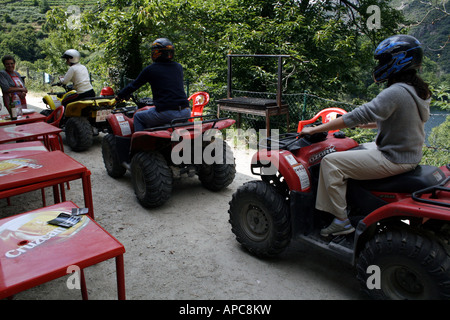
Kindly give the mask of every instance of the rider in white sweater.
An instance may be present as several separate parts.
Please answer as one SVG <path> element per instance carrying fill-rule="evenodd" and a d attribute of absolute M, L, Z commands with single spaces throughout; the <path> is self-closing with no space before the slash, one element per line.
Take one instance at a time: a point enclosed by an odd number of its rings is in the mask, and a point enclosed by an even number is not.
<path fill-rule="evenodd" d="M 72 81 L 76 93 L 65 98 L 62 102 L 63 105 L 67 106 L 67 104 L 76 101 L 80 100 L 84 98 L 95 97 L 95 92 L 91 84 L 89 73 L 86 67 L 79 63 L 80 59 L 80 53 L 74 49 L 70 49 L 65 52 L 61 58 L 66 59 L 66 63 L 70 66 L 64 77 L 59 80 L 63 84 L 67 84 Z"/>

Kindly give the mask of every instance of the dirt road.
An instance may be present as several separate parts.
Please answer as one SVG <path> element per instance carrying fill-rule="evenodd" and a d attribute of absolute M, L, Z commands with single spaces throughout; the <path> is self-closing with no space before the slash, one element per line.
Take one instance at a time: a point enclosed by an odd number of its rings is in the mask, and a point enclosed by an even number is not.
<path fill-rule="evenodd" d="M 125 264 L 127 299 L 136 300 L 181 300 L 263 300 L 305 300 L 318 299 L 356 300 L 362 298 L 353 268 L 340 261 L 299 243 L 294 243 L 277 259 L 263 260 L 253 257 L 240 247 L 233 235 L 228 220 L 228 204 L 234 191 L 247 180 L 258 179 L 250 174 L 249 163 L 252 153 L 244 150 L 235 150 L 237 174 L 233 183 L 223 191 L 213 192 L 204 189 L 196 177 L 183 179 L 176 182 L 172 198 L 162 207 L 150 210 L 140 206 L 135 197 L 128 172 L 123 178 L 115 180 L 107 175 L 102 161 L 100 136 L 95 139 L 94 146 L 89 151 L 76 153 L 66 146 L 66 153 L 89 168 L 92 173 L 92 188 L 96 221 L 121 242 L 126 247 Z M 87 268 L 85 272 L 90 299 L 116 299 L 115 264 L 112 260 Z M 14 299 L 80 299 L 80 291 L 67 288 L 67 278 L 63 277 L 17 295 Z M 12 198 L 12 205 L 7 207 L 6 200 L 0 200 L 0 217 L 41 207 L 40 191 Z M 73 181 L 66 197 L 78 204 L 83 205 L 81 182 Z M 29 95 L 27 102 L 37 108 L 42 107 L 39 95 Z M 47 190 L 47 199 L 51 199 L 50 190 Z"/>

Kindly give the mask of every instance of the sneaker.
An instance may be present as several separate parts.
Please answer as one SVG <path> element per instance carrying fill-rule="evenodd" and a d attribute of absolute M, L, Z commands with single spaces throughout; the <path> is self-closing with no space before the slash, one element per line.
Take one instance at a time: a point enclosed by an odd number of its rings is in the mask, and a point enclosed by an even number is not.
<path fill-rule="evenodd" d="M 341 221 L 337 219 L 334 219 L 332 223 L 326 228 L 325 228 L 320 231 L 321 236 L 328 237 L 326 236 L 333 235 L 343 235 L 351 233 L 355 231 L 355 230 L 348 219 L 344 220 L 346 221 Z"/>

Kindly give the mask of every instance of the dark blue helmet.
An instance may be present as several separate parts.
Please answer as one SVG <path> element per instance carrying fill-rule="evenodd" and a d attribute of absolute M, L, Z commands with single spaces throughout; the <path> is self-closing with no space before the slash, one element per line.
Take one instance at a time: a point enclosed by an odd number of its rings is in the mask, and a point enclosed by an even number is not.
<path fill-rule="evenodd" d="M 169 39 L 165 38 L 158 38 L 152 43 L 151 48 L 151 56 L 153 61 L 170 61 L 173 59 L 174 55 L 174 46 L 173 44 Z"/>
<path fill-rule="evenodd" d="M 373 75 L 375 82 L 383 82 L 393 75 L 401 71 L 404 71 L 412 69 L 419 69 L 422 63 L 423 55 L 423 50 L 419 41 L 414 37 L 407 35 L 396 35 L 388 38 L 381 42 L 375 50 L 374 57 L 378 61 L 378 65 L 374 68 Z"/>

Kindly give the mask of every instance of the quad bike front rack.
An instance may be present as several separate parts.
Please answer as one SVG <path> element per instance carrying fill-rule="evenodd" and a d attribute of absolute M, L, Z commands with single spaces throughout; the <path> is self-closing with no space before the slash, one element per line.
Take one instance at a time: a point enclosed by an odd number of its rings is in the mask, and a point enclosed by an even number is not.
<path fill-rule="evenodd" d="M 305 139 L 300 139 L 300 133 L 286 133 L 275 136 L 268 137 L 260 142 L 259 147 L 263 149 L 272 150 L 287 150 L 292 152 L 301 148 L 326 139 L 328 132 L 321 132 L 311 135 L 304 135 L 303 138 Z"/>
<path fill-rule="evenodd" d="M 201 118 L 212 118 L 214 119 L 206 120 L 202 120 L 201 123 L 204 124 L 209 123 L 213 123 L 212 128 L 214 128 L 217 122 L 225 120 L 229 120 L 229 118 L 219 118 L 215 115 L 200 115 L 202 116 L 198 116 L 186 118 L 181 118 L 173 119 L 170 124 L 168 124 L 161 126 L 148 128 L 143 131 L 152 132 L 162 130 L 174 129 L 176 128 L 188 126 L 192 126 L 196 123 L 194 122 L 187 121 L 190 119 Z"/>

